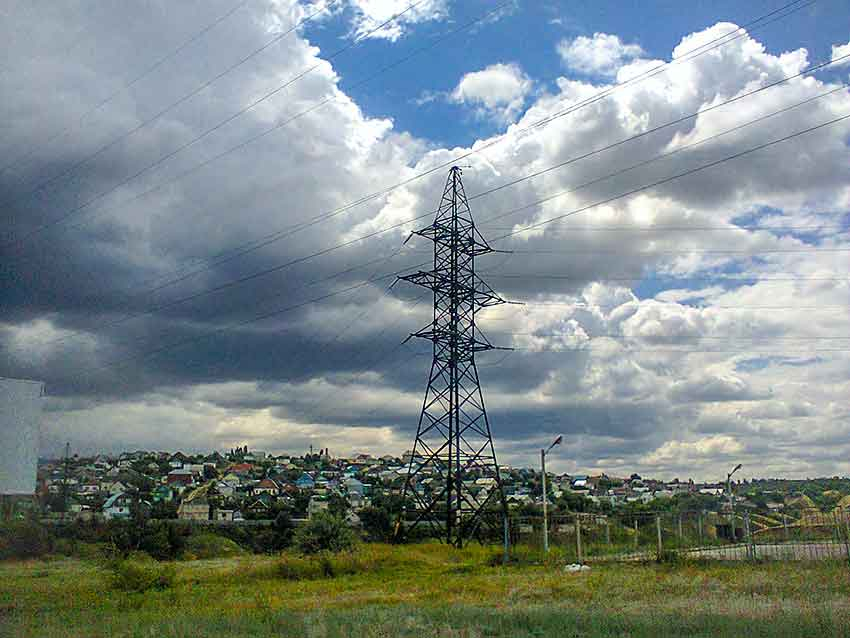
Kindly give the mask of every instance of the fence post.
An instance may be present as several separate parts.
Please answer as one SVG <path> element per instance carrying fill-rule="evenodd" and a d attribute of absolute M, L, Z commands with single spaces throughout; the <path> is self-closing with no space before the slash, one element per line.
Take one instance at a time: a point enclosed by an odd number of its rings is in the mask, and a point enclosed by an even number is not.
<path fill-rule="evenodd" d="M 639 519 L 635 518 L 633 523 L 634 529 L 634 546 L 636 552 L 639 547 L 639 529 L 638 520 Z"/>
<path fill-rule="evenodd" d="M 747 557 L 751 560 L 755 558 L 754 554 L 754 550 L 750 524 L 750 514 L 748 510 L 744 515 L 744 522 L 745 540 L 747 548 Z"/>
<path fill-rule="evenodd" d="M 850 565 L 850 520 L 846 511 L 842 507 L 839 511 L 843 529 L 843 535 L 846 557 Z"/>
<path fill-rule="evenodd" d="M 683 538 L 683 531 L 682 516 L 681 512 L 678 516 L 678 536 L 680 544 L 681 545 Z"/>
<path fill-rule="evenodd" d="M 698 518 L 698 534 L 699 544 L 701 547 L 704 543 L 703 538 L 703 513 L 699 511 Z"/>
<path fill-rule="evenodd" d="M 582 551 L 581 532 L 580 515 L 576 512 L 576 521 L 575 525 L 576 533 L 577 557 L 578 564 L 582 564 Z"/>
<path fill-rule="evenodd" d="M 657 559 L 660 561 L 662 557 L 663 550 L 662 543 L 662 535 L 661 518 L 659 514 L 657 514 L 656 517 L 657 544 Z"/>
<path fill-rule="evenodd" d="M 503 515 L 503 542 L 504 546 L 503 561 L 503 565 L 507 565 L 509 561 L 509 550 L 510 544 L 509 525 L 507 513 L 505 512 Z"/>
<path fill-rule="evenodd" d="M 606 544 L 610 546 L 611 545 L 610 528 L 609 520 L 608 520 L 606 516 L 605 526 L 606 540 Z"/>
<path fill-rule="evenodd" d="M 784 513 L 782 515 L 783 519 L 784 535 L 786 543 L 790 541 L 789 531 L 787 519 L 787 515 Z"/>

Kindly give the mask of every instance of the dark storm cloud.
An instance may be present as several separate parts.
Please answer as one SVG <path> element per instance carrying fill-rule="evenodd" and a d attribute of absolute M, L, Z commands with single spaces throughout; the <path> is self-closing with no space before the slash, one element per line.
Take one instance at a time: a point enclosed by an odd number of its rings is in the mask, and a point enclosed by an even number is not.
<path fill-rule="evenodd" d="M 304 16 L 298 3 L 249 4 L 125 92 L 109 97 L 161 56 L 233 6 L 224 1 L 82 7 L 56 4 L 0 26 L 13 71 L 0 76 L 4 164 L 31 154 L 0 175 L 4 241 L 0 242 L 0 370 L 4 375 L 45 379 L 55 401 L 50 412 L 79 430 L 81 443 L 109 438 L 138 446 L 226 446 L 249 441 L 282 448 L 309 443 L 313 431 L 345 443 L 402 446 L 412 437 L 430 360 L 428 342 L 400 342 L 429 321 L 430 301 L 403 283 L 384 294 L 392 276 L 340 294 L 354 285 L 429 261 L 428 243 L 417 239 L 396 255 L 410 228 L 400 228 L 309 260 L 302 257 L 431 211 L 442 189 L 444 170 L 314 224 L 304 223 L 461 155 L 393 130 L 391 121 L 369 118 L 339 89 L 330 63 L 212 133 L 205 132 L 323 57 L 302 36 L 289 36 L 152 123 L 143 123 Z M 846 209 L 846 129 L 833 129 L 787 156 L 766 155 L 661 188 L 655 193 L 595 208 L 539 231 L 493 242 L 516 253 L 479 259 L 478 269 L 505 297 L 530 302 L 523 312 L 488 310 L 481 325 L 494 343 L 521 348 L 505 358 L 494 352 L 478 358 L 493 425 L 508 458 L 533 451 L 538 438 L 564 433 L 577 461 L 658 459 L 666 467 L 739 449 L 735 437 L 751 437 L 770 420 L 818 375 L 846 379 L 847 371 L 824 357 L 796 370 L 793 388 L 772 372 L 736 371 L 726 358 L 633 354 L 611 343 L 593 350 L 584 341 L 625 333 L 643 349 L 720 332 L 781 337 L 800 328 L 782 317 L 745 316 L 635 298 L 630 287 L 664 270 L 691 277 L 732 266 L 750 273 L 829 271 L 826 264 L 788 260 L 755 264 L 731 257 L 672 256 L 674 249 L 766 249 L 784 245 L 769 233 L 675 235 L 647 230 L 648 226 L 723 226 L 760 204 L 795 213 L 815 202 Z M 805 66 L 805 55 L 771 56 L 748 43 L 730 48 L 725 57 L 704 58 L 586 110 L 581 120 L 565 118 L 472 157 L 465 176 L 468 193 L 476 194 L 654 126 Z M 751 106 L 718 111 L 716 119 L 702 117 L 471 202 L 485 236 L 496 238 L 526 224 L 562 215 L 795 128 L 812 125 L 840 111 L 845 94 L 651 166 L 579 188 L 587 182 L 824 90 L 823 84 L 799 82 Z M 592 94 L 598 87 L 560 79 L 557 95 L 539 95 L 519 126 Z M 754 289 L 707 296 L 706 305 L 765 304 L 778 293 Z M 218 160 L 215 156 L 331 96 L 335 101 Z M 392 41 L 416 23 L 448 15 L 445 3 L 436 2 L 384 37 Z M 745 401 L 742 419 L 700 413 Z M 356 1 L 354 30 L 381 19 Z M 834 303 L 841 290 L 809 291 L 813 303 Z M 566 189 L 569 194 L 506 217 L 507 212 Z M 828 405 L 841 384 L 820 382 L 821 404 Z M 97 36 L 64 53 L 69 32 Z M 280 239 L 236 258 L 240 248 L 276 234 Z M 153 168 L 147 168 L 201 134 L 205 137 Z M 823 420 L 825 411 L 811 408 L 806 416 Z M 30 42 L 15 34 L 20 29 L 37 35 Z M 595 232 L 606 225 L 634 232 Z"/>

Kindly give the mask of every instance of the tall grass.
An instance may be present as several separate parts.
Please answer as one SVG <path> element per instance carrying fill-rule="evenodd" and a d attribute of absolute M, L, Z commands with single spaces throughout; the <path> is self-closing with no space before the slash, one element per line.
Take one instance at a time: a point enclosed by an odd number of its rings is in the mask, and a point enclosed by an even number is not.
<path fill-rule="evenodd" d="M 473 546 L 460 551 L 437 543 L 405 546 L 363 545 L 350 552 L 304 556 L 288 553 L 273 557 L 241 556 L 236 558 L 149 564 L 176 572 L 163 586 L 153 584 L 146 573 L 140 586 L 119 585 L 105 577 L 102 565 L 70 559 L 0 563 L 0 635 L 5 638 L 151 636 L 161 638 L 211 635 L 222 638 L 234 636 L 384 637 L 431 636 L 459 637 L 638 636 L 843 636 L 850 625 L 850 581 L 846 564 L 601 564 L 582 574 L 565 573 L 556 551 L 547 558 L 533 548 L 518 548 L 520 559 L 503 567 L 499 548 Z M 135 558 L 121 568 L 136 569 Z"/>

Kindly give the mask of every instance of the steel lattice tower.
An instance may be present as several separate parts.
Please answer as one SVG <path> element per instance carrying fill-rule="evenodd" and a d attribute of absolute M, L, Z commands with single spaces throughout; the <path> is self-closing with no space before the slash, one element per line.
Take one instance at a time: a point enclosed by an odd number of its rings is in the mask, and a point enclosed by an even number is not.
<path fill-rule="evenodd" d="M 484 526 L 501 525 L 506 509 L 499 471 L 475 361 L 475 352 L 495 349 L 475 327 L 476 309 L 506 303 L 475 272 L 475 257 L 494 252 L 475 227 L 462 184 L 460 167 L 451 167 L 437 214 L 432 224 L 414 233 L 434 242 L 434 268 L 398 278 L 430 289 L 434 292 L 433 322 L 412 336 L 433 341 L 433 358 L 426 392 L 404 490 L 404 502 L 414 504 L 405 510 L 396 532 L 405 533 L 420 525 L 429 525 L 435 535 L 456 546 L 478 536 Z"/>

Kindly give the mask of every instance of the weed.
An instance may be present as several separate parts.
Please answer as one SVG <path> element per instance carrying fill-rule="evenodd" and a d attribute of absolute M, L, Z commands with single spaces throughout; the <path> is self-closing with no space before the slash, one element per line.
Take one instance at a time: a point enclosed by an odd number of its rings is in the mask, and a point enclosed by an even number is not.
<path fill-rule="evenodd" d="M 120 591 L 141 593 L 156 589 L 161 590 L 173 587 L 176 580 L 176 567 L 172 564 L 158 564 L 151 560 L 128 560 L 113 560 L 110 565 L 110 575 L 113 588 Z"/>

